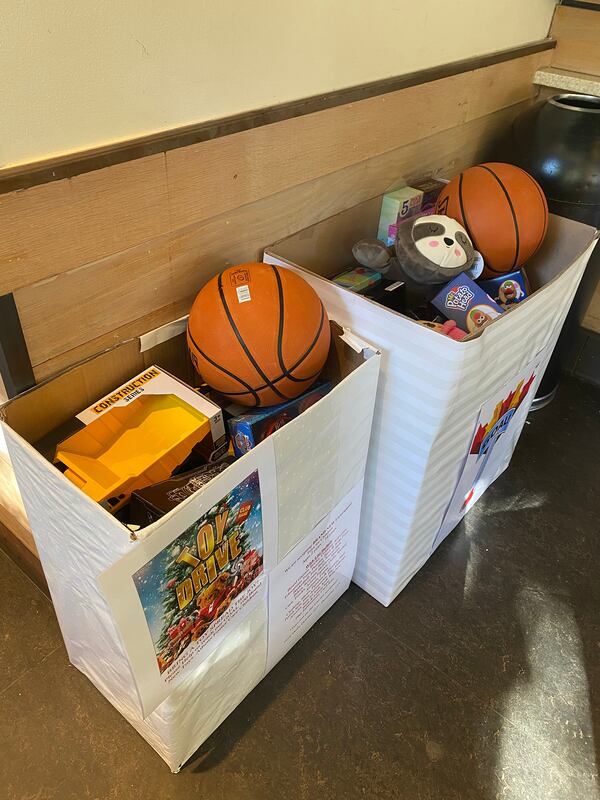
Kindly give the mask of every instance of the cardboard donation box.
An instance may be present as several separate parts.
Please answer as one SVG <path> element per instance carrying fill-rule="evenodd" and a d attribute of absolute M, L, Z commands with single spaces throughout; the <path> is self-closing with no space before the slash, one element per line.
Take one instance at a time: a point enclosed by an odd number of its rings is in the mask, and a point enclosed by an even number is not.
<path fill-rule="evenodd" d="M 495 478 L 507 467 L 533 398 L 598 235 L 596 229 L 551 214 L 545 243 L 526 265 L 532 294 L 487 325 L 479 334 L 459 342 L 327 279 L 353 266 L 352 244 L 376 234 L 382 198 L 378 196 L 274 244 L 265 251 L 264 261 L 301 271 L 339 323 L 378 343 L 382 351 L 382 365 L 367 470 L 356 568 L 353 580 L 379 601 L 388 606 Z"/>
<path fill-rule="evenodd" d="M 224 422 L 203 406 L 194 417 L 152 387 L 194 381 L 180 320 L 96 356 L 6 403 L 2 408 L 2 428 L 70 658 L 176 772 L 210 734 L 348 587 L 355 563 L 363 483 L 381 355 L 372 346 L 332 322 L 332 344 L 323 375 L 332 390 L 237 460 L 230 459 L 191 486 L 189 479 L 174 483 L 180 503 L 140 530 L 128 529 L 115 515 L 115 504 L 103 499 L 111 492 L 119 499 L 138 488 L 113 481 L 114 445 L 106 432 L 73 436 L 72 421 L 86 407 L 103 410 L 114 402 L 114 424 L 136 414 L 156 437 L 165 432 L 154 418 L 167 405 L 176 410 L 170 417 L 185 436 L 193 427 L 218 443 Z M 82 491 L 84 470 L 104 479 L 98 502 Z M 78 476 L 69 478 L 52 461 L 56 446 Z M 97 441 L 105 442 L 102 467 L 89 468 L 88 454 L 99 447 Z M 138 410 L 129 410 L 123 397 L 130 391 Z"/>

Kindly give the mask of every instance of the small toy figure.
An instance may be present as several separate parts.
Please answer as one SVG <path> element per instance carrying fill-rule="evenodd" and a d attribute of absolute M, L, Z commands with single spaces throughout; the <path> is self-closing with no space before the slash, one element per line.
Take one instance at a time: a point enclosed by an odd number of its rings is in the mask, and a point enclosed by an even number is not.
<path fill-rule="evenodd" d="M 476 264 L 476 252 L 466 231 L 457 221 L 442 215 L 431 215 L 413 220 L 409 219 L 398 226 L 394 248 L 390 248 L 378 240 L 361 240 L 354 245 L 353 253 L 358 263 L 383 273 L 389 279 L 406 283 L 408 307 L 413 307 L 431 299 L 446 282 L 461 273 L 469 271 Z"/>
<path fill-rule="evenodd" d="M 497 302 L 505 307 L 520 302 L 528 296 L 530 292 L 526 275 L 523 269 L 499 277 L 484 281 L 480 281 L 479 284 L 484 291 Z"/>
<path fill-rule="evenodd" d="M 499 288 L 499 299 L 502 304 L 509 304 L 517 302 L 524 297 L 524 293 L 520 286 L 517 282 L 510 279 L 503 281 L 503 282 Z"/>
<path fill-rule="evenodd" d="M 471 333 L 484 327 L 489 322 L 501 314 L 490 305 L 478 305 L 470 308 L 466 316 L 466 321 L 468 328 Z"/>

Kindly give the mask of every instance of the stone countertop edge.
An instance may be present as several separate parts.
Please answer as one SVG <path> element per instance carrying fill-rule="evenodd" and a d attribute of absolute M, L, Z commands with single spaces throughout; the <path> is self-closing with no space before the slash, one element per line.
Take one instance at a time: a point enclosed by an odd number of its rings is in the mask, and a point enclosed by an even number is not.
<path fill-rule="evenodd" d="M 600 75 L 594 75 L 554 69 L 549 68 L 536 71 L 533 79 L 533 83 L 543 86 L 560 89 L 567 91 L 591 95 L 600 97 Z"/>

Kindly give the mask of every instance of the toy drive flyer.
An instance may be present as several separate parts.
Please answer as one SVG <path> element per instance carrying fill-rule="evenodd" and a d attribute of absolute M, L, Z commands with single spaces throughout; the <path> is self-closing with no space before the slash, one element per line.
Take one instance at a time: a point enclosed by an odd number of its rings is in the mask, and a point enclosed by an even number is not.
<path fill-rule="evenodd" d="M 180 535 L 132 575 L 150 633 L 160 673 L 174 674 L 179 661 L 188 661 L 184 656 L 189 647 L 194 651 L 210 634 L 213 626 L 262 573 L 263 569 L 263 527 L 259 471 L 255 470 L 231 490 Z"/>
<path fill-rule="evenodd" d="M 543 360 L 543 351 L 516 376 L 504 385 L 481 408 L 471 438 L 467 455 L 457 484 L 443 521 L 432 546 L 433 551 L 455 527 L 486 490 L 507 467 L 526 420 L 540 376 L 540 365 Z"/>
<path fill-rule="evenodd" d="M 268 439 L 226 469 L 131 541 L 121 540 L 121 553 L 97 578 L 121 640 L 137 690 L 140 715 L 147 716 L 188 676 L 200 667 L 229 636 L 243 635 L 248 618 L 267 607 L 267 574 L 277 562 L 278 507 L 275 456 L 272 440 Z"/>

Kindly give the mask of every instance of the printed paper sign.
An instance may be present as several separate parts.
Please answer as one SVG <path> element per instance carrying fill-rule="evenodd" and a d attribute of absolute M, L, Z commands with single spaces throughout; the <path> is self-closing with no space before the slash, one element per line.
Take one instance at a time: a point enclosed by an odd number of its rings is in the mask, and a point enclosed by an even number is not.
<path fill-rule="evenodd" d="M 144 539 L 126 556 L 102 574 L 100 581 L 115 618 L 132 666 L 144 716 L 151 712 L 173 689 L 184 675 L 211 653 L 233 626 L 238 625 L 260 603 L 265 601 L 266 584 L 263 569 L 272 565 L 276 550 L 276 496 L 273 449 L 269 446 L 256 448 L 245 458 L 237 462 L 182 504 L 163 526 Z"/>
<path fill-rule="evenodd" d="M 362 480 L 344 498 L 281 562 L 269 576 L 269 637 L 267 670 L 271 669 L 341 595 L 348 587 L 355 565 L 363 484 Z"/>
<path fill-rule="evenodd" d="M 482 406 L 461 475 L 440 529 L 433 544 L 432 552 L 454 528 L 485 491 L 507 467 L 526 419 L 540 379 L 539 365 L 544 362 L 544 356 L 541 352 L 537 358 L 526 367 Z"/>
<path fill-rule="evenodd" d="M 133 579 L 152 638 L 159 670 L 169 682 L 180 669 L 183 653 L 195 642 L 199 642 L 196 651 L 204 646 L 209 628 L 220 617 L 263 571 L 262 519 L 259 474 L 257 468 L 241 483 L 237 485 L 183 533 L 133 574 Z"/>

